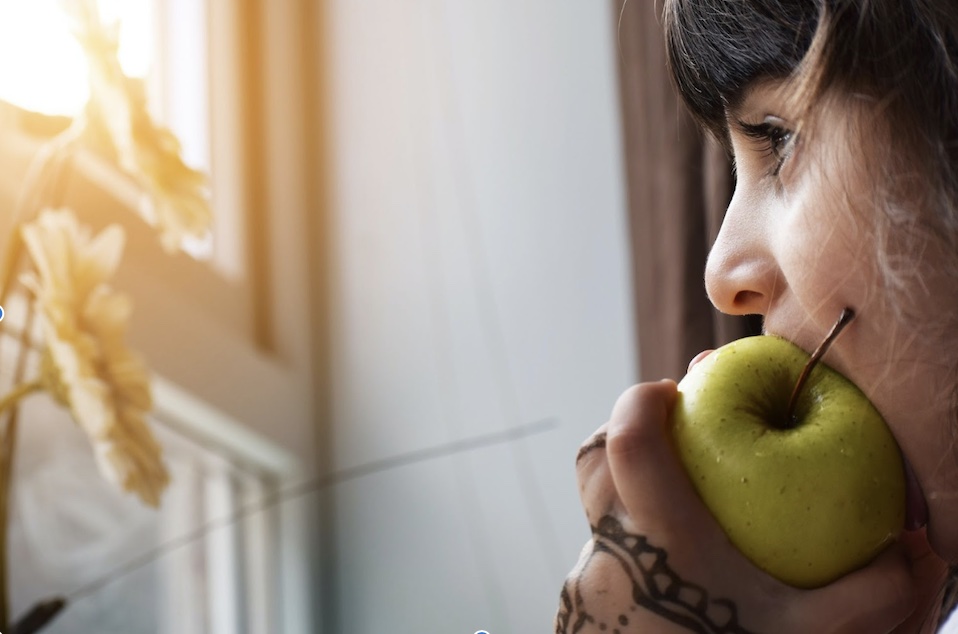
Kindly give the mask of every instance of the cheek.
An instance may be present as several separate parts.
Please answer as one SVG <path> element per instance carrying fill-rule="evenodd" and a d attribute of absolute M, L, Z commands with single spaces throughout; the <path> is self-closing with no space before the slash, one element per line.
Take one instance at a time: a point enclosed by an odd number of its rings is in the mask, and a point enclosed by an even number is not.
<path fill-rule="evenodd" d="M 871 302 L 878 281 L 876 260 L 873 247 L 874 239 L 843 203 L 848 197 L 827 187 L 807 187 L 787 194 L 782 211 L 782 220 L 776 234 L 775 247 L 784 276 L 791 289 L 810 313 L 817 312 L 816 308 L 831 307 L 833 302 L 843 303 L 859 310 Z M 837 318 L 841 305 L 832 315 L 824 320 Z"/>

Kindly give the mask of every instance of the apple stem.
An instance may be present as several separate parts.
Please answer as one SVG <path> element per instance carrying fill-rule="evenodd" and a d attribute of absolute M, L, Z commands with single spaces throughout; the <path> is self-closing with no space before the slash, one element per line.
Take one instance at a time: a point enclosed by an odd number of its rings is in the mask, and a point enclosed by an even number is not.
<path fill-rule="evenodd" d="M 852 321 L 855 316 L 854 310 L 846 306 L 829 333 L 818 347 L 812 354 L 803 369 L 794 388 L 789 401 L 786 421 L 789 426 L 795 426 L 797 422 L 794 413 L 799 395 L 814 367 L 827 351 L 833 342 L 847 325 Z"/>

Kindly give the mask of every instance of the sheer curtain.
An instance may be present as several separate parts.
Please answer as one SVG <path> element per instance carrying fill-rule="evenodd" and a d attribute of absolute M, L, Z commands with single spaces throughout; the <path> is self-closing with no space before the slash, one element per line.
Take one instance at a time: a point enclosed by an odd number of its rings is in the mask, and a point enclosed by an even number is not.
<path fill-rule="evenodd" d="M 661 2 L 613 0 L 619 19 L 616 23 L 631 241 L 641 379 L 682 378 L 689 360 L 700 351 L 754 332 L 755 320 L 722 316 L 714 310 L 705 294 L 703 276 L 707 252 L 718 230 L 733 188 L 730 164 L 725 151 L 698 131 L 673 87 L 668 74 L 661 22 Z"/>

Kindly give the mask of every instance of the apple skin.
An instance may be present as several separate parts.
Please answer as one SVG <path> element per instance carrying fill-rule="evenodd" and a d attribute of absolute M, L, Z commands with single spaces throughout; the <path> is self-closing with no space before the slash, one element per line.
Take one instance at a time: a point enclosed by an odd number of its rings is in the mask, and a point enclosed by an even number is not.
<path fill-rule="evenodd" d="M 758 567 L 787 584 L 802 588 L 820 587 L 866 564 L 898 536 L 904 525 L 906 480 L 899 447 L 879 412 L 856 386 L 838 372 L 820 363 L 813 369 L 795 407 L 795 426 L 782 428 L 791 393 L 810 355 L 784 338 L 769 335 L 744 338 L 723 346 L 695 365 L 679 384 L 672 429 L 676 449 L 699 495 L 725 531 L 731 542 Z"/>

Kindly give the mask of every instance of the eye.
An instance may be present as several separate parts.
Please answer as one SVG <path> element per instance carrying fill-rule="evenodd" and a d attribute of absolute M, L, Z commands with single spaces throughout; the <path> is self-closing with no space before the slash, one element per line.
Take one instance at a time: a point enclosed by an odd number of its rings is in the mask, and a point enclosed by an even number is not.
<path fill-rule="evenodd" d="M 774 160 L 774 167 L 770 175 L 777 176 L 794 148 L 795 138 L 793 131 L 786 126 L 784 121 L 776 117 L 768 116 L 763 122 L 755 124 L 739 121 L 738 124 L 745 135 L 758 142 L 762 152 Z"/>

